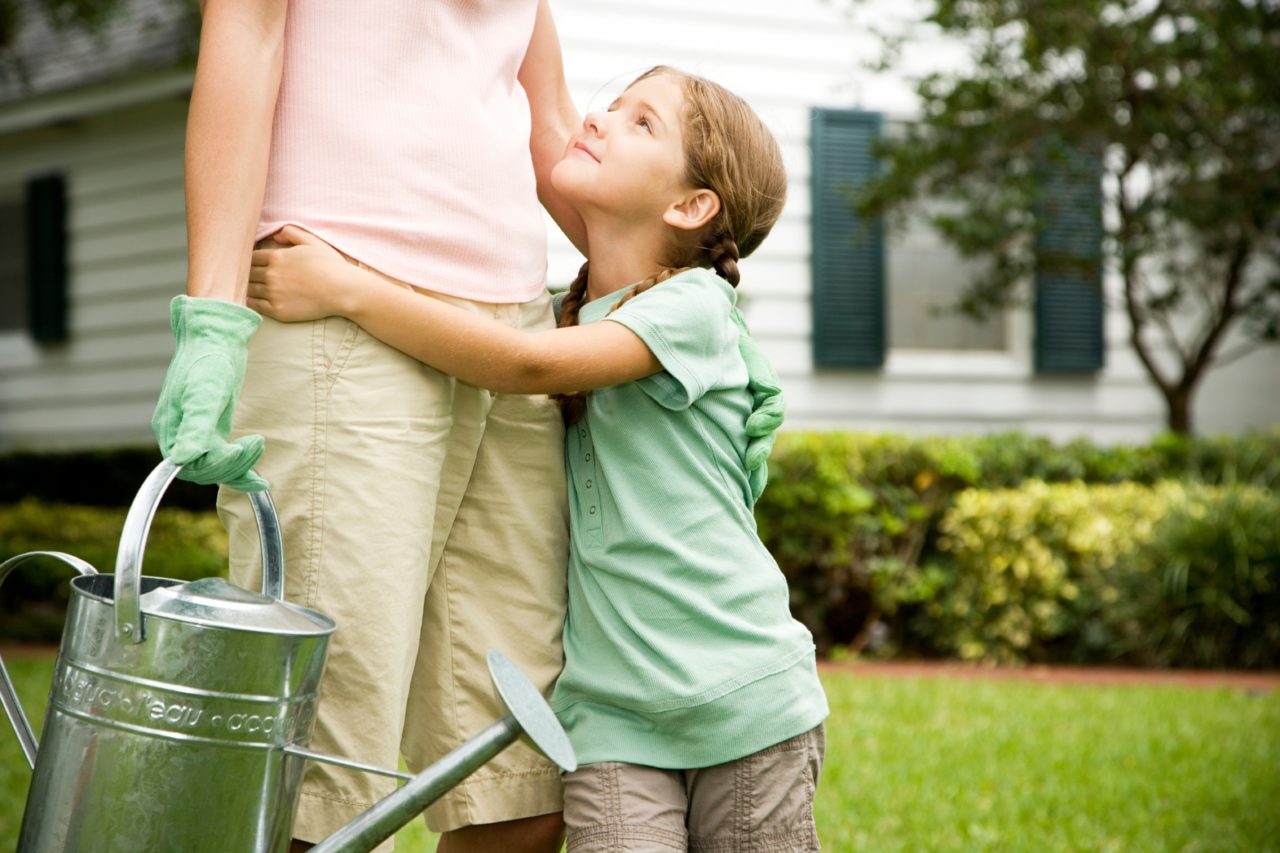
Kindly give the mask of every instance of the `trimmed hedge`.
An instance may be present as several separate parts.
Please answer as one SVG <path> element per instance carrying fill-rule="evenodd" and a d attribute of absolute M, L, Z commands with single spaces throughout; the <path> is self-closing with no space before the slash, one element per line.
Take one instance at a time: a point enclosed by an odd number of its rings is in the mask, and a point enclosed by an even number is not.
<path fill-rule="evenodd" d="M 953 478 L 951 492 L 967 487 L 1009 488 L 1029 479 L 1059 482 L 1115 483 L 1129 481 L 1150 484 L 1163 479 L 1180 479 L 1211 484 L 1240 482 L 1275 489 L 1280 485 L 1280 428 L 1237 436 L 1190 437 L 1165 433 L 1147 444 L 1103 447 L 1080 440 L 1058 445 L 1044 438 L 1008 433 L 970 437 L 909 437 L 891 434 L 825 433 L 786 433 L 780 436 L 779 447 L 771 462 L 771 493 L 794 463 L 806 464 L 792 456 L 823 448 L 823 454 L 849 452 L 870 471 L 889 476 L 896 485 L 913 485 L 917 474 L 927 481 L 941 473 Z M 127 507 L 145 478 L 161 459 L 157 450 L 151 446 L 111 450 L 55 453 L 20 452 L 0 456 L 0 505 L 33 498 L 46 502 L 109 507 Z M 165 491 L 164 506 L 193 510 L 214 509 L 216 489 L 177 480 Z"/>
<path fill-rule="evenodd" d="M 6 558 L 37 550 L 59 550 L 84 559 L 101 572 L 113 572 L 126 510 L 43 503 L 29 498 L 14 505 L 0 507 L 0 557 Z M 215 513 L 160 507 L 153 520 L 143 557 L 143 573 L 185 580 L 225 574 L 227 562 L 227 536 Z M 50 559 L 29 562 L 13 571 L 0 588 L 0 638 L 11 641 L 50 642 L 60 638 L 69 587 L 74 571 L 60 562 Z"/>
<path fill-rule="evenodd" d="M 1141 664 L 1207 667 L 1227 664 L 1249 668 L 1280 668 L 1280 495 L 1251 487 L 1214 490 L 1188 490 L 1182 499 L 1172 504 L 1145 545 L 1128 559 L 1125 573 L 1119 574 L 1121 614 L 1132 614 L 1132 619 L 1117 626 L 1116 640 L 1127 654 Z"/>
<path fill-rule="evenodd" d="M 846 648 L 880 655 L 941 656 L 1004 661 L 1128 662 L 1152 665 L 1267 667 L 1280 665 L 1280 605 L 1276 604 L 1280 542 L 1275 486 L 1280 480 L 1280 429 L 1232 438 L 1162 436 L 1145 445 L 1102 448 L 1080 441 L 1061 445 L 1019 434 L 931 438 L 843 433 L 791 433 L 781 436 L 771 462 L 771 481 L 755 512 L 762 536 L 790 580 L 795 615 L 810 627 L 823 654 Z M 38 484 L 43 498 L 75 494 L 108 505 L 126 505 L 159 457 L 141 450 L 118 454 L 0 457 L 0 497 L 14 502 L 20 481 Z M 38 549 L 65 550 L 110 571 L 124 511 L 42 504 L 28 499 L 0 509 L 0 557 Z M 201 577 L 225 570 L 226 536 L 212 513 L 182 513 L 167 494 L 148 543 L 147 572 L 173 577 Z M 10 639 L 56 639 L 69 571 L 32 566 L 11 577 L 0 591 L 0 635 Z M 212 506 L 214 489 L 181 484 L 199 506 Z"/>
<path fill-rule="evenodd" d="M 939 559 L 917 572 L 934 576 L 934 594 L 927 599 L 906 599 L 887 584 L 879 592 L 909 606 L 900 632 L 953 657 L 1007 662 L 1122 662 L 1134 664 L 1262 668 L 1280 665 L 1280 548 L 1280 498 L 1253 486 L 1209 486 L 1164 482 L 1152 487 L 1136 485 L 1045 484 L 1035 480 L 1016 490 L 965 490 L 940 522 Z"/>
<path fill-rule="evenodd" d="M 1116 485 L 1054 484 L 1031 481 L 1017 489 L 989 491 L 972 489 L 962 492 L 940 522 L 939 561 L 930 568 L 947 573 L 932 598 L 921 603 L 927 616 L 912 627 L 929 626 L 925 638 L 958 658 L 1010 661 L 1092 658 L 1107 651 L 1095 646 L 1089 624 L 1120 599 L 1115 568 L 1139 546 L 1150 541 L 1155 524 L 1185 489 L 1172 483 L 1153 488 L 1130 483 Z M 891 584 L 885 584 L 881 593 L 893 594 Z"/>
<path fill-rule="evenodd" d="M 1013 434 L 972 437 L 916 438 L 892 434 L 791 433 L 781 436 L 771 460 L 771 483 L 755 509 L 761 534 L 791 582 L 793 612 L 811 628 L 822 654 L 845 648 L 882 655 L 953 656 L 964 647 L 972 658 L 1011 660 L 1189 662 L 1190 658 L 1144 652 L 1121 643 L 1094 620 L 1074 624 L 1071 630 L 1053 637 L 991 645 L 962 633 L 956 623 L 942 618 L 936 602 L 950 595 L 956 582 L 954 557 L 941 547 L 942 521 L 961 493 L 972 488 L 1015 489 L 1026 483 L 1153 484 L 1167 479 L 1193 484 L 1252 485 L 1262 494 L 1273 492 L 1280 479 L 1280 428 L 1236 437 L 1160 436 L 1147 445 L 1099 448 L 1081 440 L 1057 446 L 1045 439 Z M 1252 658 L 1232 658 L 1212 665 L 1256 666 Z M 1248 541 L 1264 541 L 1266 531 L 1250 531 Z M 1028 619 L 1051 622 L 1061 617 L 1053 613 Z M 1011 624 L 1007 630 L 1012 638 L 1019 632 Z"/>

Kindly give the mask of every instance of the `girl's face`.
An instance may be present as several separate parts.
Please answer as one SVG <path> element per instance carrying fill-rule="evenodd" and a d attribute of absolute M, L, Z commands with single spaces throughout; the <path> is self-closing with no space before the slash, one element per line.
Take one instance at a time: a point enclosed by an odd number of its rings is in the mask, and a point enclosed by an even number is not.
<path fill-rule="evenodd" d="M 605 111 L 588 113 L 579 132 L 572 138 L 563 160 L 554 167 L 551 175 L 552 185 L 584 214 L 593 209 L 636 221 L 654 221 L 678 197 L 690 189 L 685 180 L 686 168 L 682 136 L 683 90 L 676 77 L 660 74 L 638 81 L 621 94 Z"/>

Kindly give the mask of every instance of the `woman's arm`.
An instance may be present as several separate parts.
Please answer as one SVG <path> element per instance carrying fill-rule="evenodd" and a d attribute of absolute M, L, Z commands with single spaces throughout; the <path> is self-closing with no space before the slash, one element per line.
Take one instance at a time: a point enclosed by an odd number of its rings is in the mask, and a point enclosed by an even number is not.
<path fill-rule="evenodd" d="M 273 117 L 282 74 L 286 0 L 222 0 L 200 3 L 202 15 L 199 52 L 189 110 L 185 147 L 185 182 L 188 241 L 188 295 L 245 304 L 243 261 L 251 247 L 264 192 Z"/>
<path fill-rule="evenodd" d="M 531 114 L 530 152 L 536 176 L 538 197 L 544 207 L 576 248 L 585 255 L 587 251 L 586 230 L 580 214 L 560 196 L 551 183 L 550 174 L 555 165 L 563 159 L 570 137 L 581 127 L 582 119 L 572 101 L 565 78 L 561 48 L 548 0 L 539 1 L 533 34 L 517 77 L 528 97 Z"/>
<path fill-rule="evenodd" d="M 337 315 L 350 319 L 378 339 L 435 368 L 477 386 L 504 393 L 534 394 L 586 391 L 636 380 L 663 370 L 642 339 L 621 324 L 610 322 L 528 333 L 389 282 L 374 273 L 355 266 L 313 235 L 291 226 L 277 235 L 278 242 L 295 244 L 283 249 L 254 251 L 251 268 L 248 307 L 284 323 Z"/>

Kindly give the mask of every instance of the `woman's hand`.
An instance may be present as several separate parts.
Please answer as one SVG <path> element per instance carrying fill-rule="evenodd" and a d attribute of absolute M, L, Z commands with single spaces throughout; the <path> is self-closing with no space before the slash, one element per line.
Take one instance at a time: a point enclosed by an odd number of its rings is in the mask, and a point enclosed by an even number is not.
<path fill-rule="evenodd" d="M 262 249 L 253 251 L 249 278 L 247 306 L 267 317 L 283 322 L 293 322 L 313 320 L 344 313 L 344 299 L 353 289 L 350 277 L 355 268 L 331 246 L 308 232 L 293 226 L 287 226 L 273 237 L 278 243 L 287 244 L 284 248 Z"/>

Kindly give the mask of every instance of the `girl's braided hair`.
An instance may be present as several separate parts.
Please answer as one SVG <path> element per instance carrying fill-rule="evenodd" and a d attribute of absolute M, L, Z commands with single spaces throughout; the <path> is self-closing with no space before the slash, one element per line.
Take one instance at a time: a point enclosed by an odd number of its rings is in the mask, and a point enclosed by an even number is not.
<path fill-rule="evenodd" d="M 738 261 L 750 255 L 768 234 L 781 214 L 788 183 L 779 147 L 772 134 L 746 102 L 717 83 L 664 66 L 656 66 L 631 83 L 661 74 L 673 76 L 681 83 L 685 100 L 682 122 L 687 182 L 693 187 L 710 189 L 720 198 L 720 211 L 695 236 L 695 240 L 673 246 L 671 258 L 662 270 L 636 284 L 610 310 L 616 310 L 629 299 L 691 267 L 709 268 L 736 288 L 740 280 Z M 587 291 L 589 262 L 582 265 L 561 306 L 559 326 L 575 326 Z M 566 425 L 577 423 L 585 411 L 586 393 L 556 394 Z"/>

